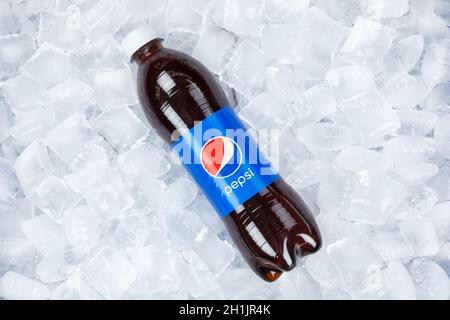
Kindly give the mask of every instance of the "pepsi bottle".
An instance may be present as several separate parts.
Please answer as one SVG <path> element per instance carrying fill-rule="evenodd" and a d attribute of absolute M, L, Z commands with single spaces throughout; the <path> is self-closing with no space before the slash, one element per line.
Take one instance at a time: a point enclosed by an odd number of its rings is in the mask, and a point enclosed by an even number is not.
<path fill-rule="evenodd" d="M 234 112 L 223 90 L 210 72 L 202 64 L 186 54 L 166 48 L 162 44 L 163 40 L 156 37 L 152 31 L 144 27 L 131 32 L 124 40 L 122 45 L 137 65 L 137 87 L 139 99 L 148 120 L 162 138 L 179 154 L 184 165 L 212 204 L 222 219 L 232 239 L 249 266 L 265 281 L 276 281 L 284 271 L 288 271 L 295 267 L 297 259 L 315 252 L 321 247 L 321 239 L 319 231 L 310 210 L 300 196 L 271 168 L 270 164 L 259 151 L 258 147 Z"/>

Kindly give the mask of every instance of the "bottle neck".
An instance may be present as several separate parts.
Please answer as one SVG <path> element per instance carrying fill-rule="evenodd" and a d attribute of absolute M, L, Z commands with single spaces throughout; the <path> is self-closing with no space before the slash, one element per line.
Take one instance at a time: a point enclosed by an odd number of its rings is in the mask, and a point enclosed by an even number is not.
<path fill-rule="evenodd" d="M 164 47 L 161 42 L 165 41 L 161 38 L 155 38 L 144 45 L 135 52 L 131 57 L 131 61 L 136 63 L 141 64 L 150 56 L 160 49 Z"/>

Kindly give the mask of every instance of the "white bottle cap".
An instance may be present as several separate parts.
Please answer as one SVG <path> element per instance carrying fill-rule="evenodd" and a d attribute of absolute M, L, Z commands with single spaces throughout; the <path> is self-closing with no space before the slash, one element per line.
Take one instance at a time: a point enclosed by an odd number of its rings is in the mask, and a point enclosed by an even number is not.
<path fill-rule="evenodd" d="M 158 37 L 156 33 L 148 26 L 144 24 L 144 26 L 137 28 L 129 33 L 122 41 L 121 45 L 124 52 L 130 57 L 139 49 L 144 45 L 150 41 Z"/>

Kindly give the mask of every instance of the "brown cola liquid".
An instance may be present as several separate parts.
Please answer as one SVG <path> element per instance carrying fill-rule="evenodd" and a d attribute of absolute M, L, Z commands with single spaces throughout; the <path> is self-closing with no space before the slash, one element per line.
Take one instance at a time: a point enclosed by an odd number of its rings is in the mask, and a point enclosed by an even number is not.
<path fill-rule="evenodd" d="M 223 220 L 235 244 L 251 268 L 262 278 L 267 281 L 275 281 L 284 271 L 288 271 L 295 267 L 297 259 L 317 251 L 321 245 L 321 237 L 311 212 L 297 193 L 280 178 L 244 203 L 239 211 L 234 211 Z M 171 143 L 178 135 L 193 127 L 195 122 L 203 120 L 222 107 L 230 104 L 223 90 L 210 72 L 202 64 L 186 54 L 162 47 L 162 39 L 154 39 L 133 54 L 132 60 L 138 64 L 138 95 L 148 120 L 166 142 Z"/>

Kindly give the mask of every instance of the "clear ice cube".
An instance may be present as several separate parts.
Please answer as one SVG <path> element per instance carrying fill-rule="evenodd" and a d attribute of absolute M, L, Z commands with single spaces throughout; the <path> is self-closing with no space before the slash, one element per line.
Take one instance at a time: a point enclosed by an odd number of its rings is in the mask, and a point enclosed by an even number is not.
<path fill-rule="evenodd" d="M 271 129 L 280 128 L 291 125 L 295 119 L 294 115 L 295 113 L 291 105 L 288 104 L 284 105 L 280 104 L 274 97 L 267 93 L 264 92 L 259 94 L 249 101 L 249 102 L 239 113 L 240 117 L 254 128 L 261 129 Z"/>
<path fill-rule="evenodd" d="M 93 125 L 97 132 L 106 139 L 115 150 L 119 152 L 122 152 L 144 140 L 148 134 L 148 129 L 133 112 L 130 108 L 119 108 L 102 113 L 93 121 Z"/>
<path fill-rule="evenodd" d="M 38 186 L 31 196 L 31 198 L 37 207 L 40 209 L 56 222 L 61 224 L 64 212 L 72 208 L 81 200 L 81 196 L 67 185 L 65 181 L 53 175 L 50 175 Z"/>
<path fill-rule="evenodd" d="M 48 88 L 52 87 L 71 78 L 77 77 L 79 71 L 73 62 L 69 54 L 62 50 L 48 43 L 44 43 L 39 48 L 25 65 L 21 68 L 21 72 L 25 75 Z"/>
<path fill-rule="evenodd" d="M 12 300 L 45 300 L 50 298 L 50 289 L 45 285 L 38 281 L 24 276 L 20 274 L 13 271 L 8 271 L 0 280 L 0 296 L 5 299 Z"/>
<path fill-rule="evenodd" d="M 84 205 L 67 210 L 64 214 L 62 222 L 66 233 L 69 244 L 73 246 L 77 250 L 84 253 L 96 247 L 100 241 L 100 229 L 97 217 L 95 212 L 91 207 Z"/>
<path fill-rule="evenodd" d="M 233 49 L 235 48 L 237 40 L 234 35 L 220 28 L 207 28 L 200 35 L 200 37 L 193 50 L 193 57 L 200 61 L 213 72 L 219 74 L 223 72 L 232 55 Z M 215 54 L 211 54 L 211 48 L 215 48 Z"/>
<path fill-rule="evenodd" d="M 35 50 L 35 42 L 33 38 L 30 34 L 22 33 L 0 37 L 0 63 L 2 66 L 2 75 L 0 78 L 7 75 L 17 71 L 19 67 L 23 65 L 33 54 Z"/>
<path fill-rule="evenodd" d="M 269 67 L 272 63 L 272 59 L 260 49 L 249 41 L 242 41 L 235 51 L 226 69 L 227 75 L 226 77 L 228 82 L 239 91 L 250 96 L 263 86 L 265 68 Z"/>
<path fill-rule="evenodd" d="M 22 225 L 22 231 L 36 248 L 44 255 L 49 255 L 65 248 L 68 243 L 63 227 L 55 222 L 45 214 L 41 214 L 32 218 L 32 219 L 25 221 Z"/>
<path fill-rule="evenodd" d="M 400 126 L 400 121 L 397 115 L 387 100 L 377 91 L 370 91 L 363 94 L 338 104 L 338 108 L 342 111 L 352 128 L 361 133 L 367 143 L 375 142 L 387 135 L 396 131 Z"/>
<path fill-rule="evenodd" d="M 87 264 L 84 269 L 83 278 L 86 282 L 106 299 L 119 299 L 125 292 L 132 285 L 136 278 L 136 273 L 133 267 L 123 253 L 114 250 L 110 247 L 105 247 L 95 254 Z"/>
<path fill-rule="evenodd" d="M 303 142 L 310 152 L 315 153 L 325 151 L 330 151 L 339 150 L 346 146 L 351 145 L 357 141 L 357 137 L 355 132 L 347 127 L 342 126 L 330 123 L 315 123 L 317 124 L 312 124 L 299 129 L 296 132 L 297 137 Z"/>

